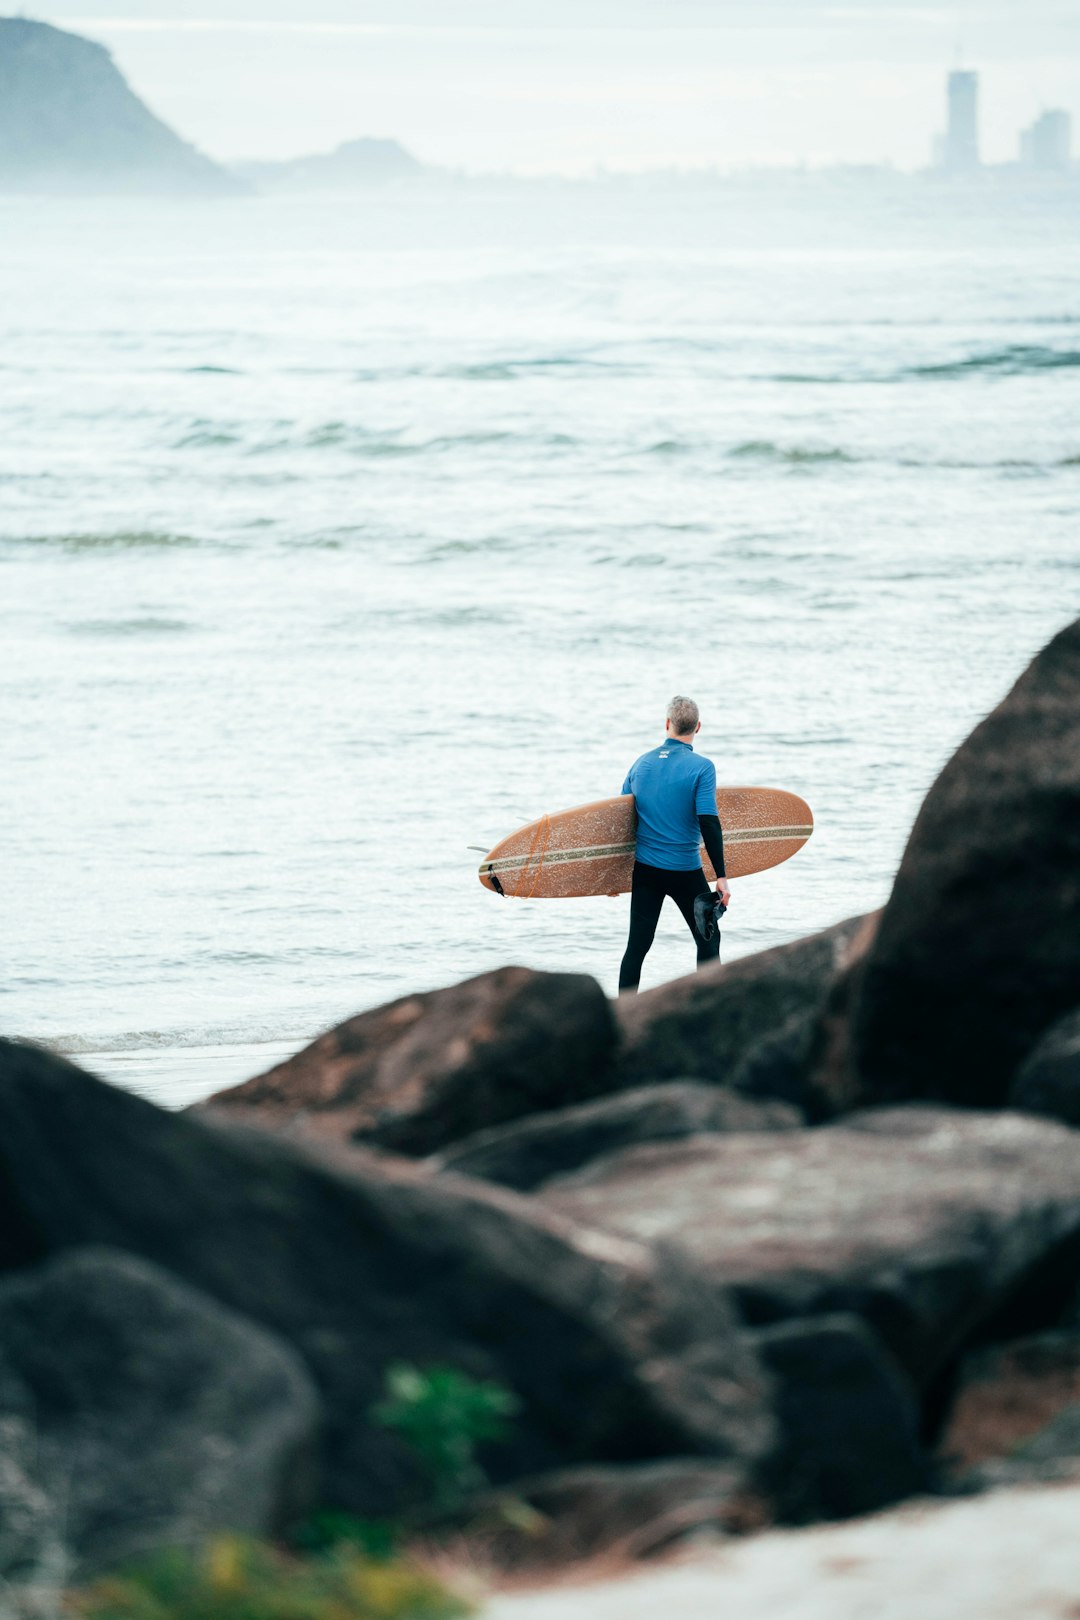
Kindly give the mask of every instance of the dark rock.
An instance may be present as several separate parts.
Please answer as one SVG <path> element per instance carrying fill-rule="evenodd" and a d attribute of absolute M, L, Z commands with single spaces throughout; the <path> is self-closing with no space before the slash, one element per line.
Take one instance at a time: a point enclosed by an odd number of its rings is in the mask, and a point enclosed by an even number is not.
<path fill-rule="evenodd" d="M 746 1471 L 691 1456 L 644 1464 L 578 1467 L 515 1482 L 510 1501 L 497 1497 L 478 1505 L 467 1533 L 467 1541 L 480 1563 L 517 1574 L 564 1568 L 575 1563 L 648 1558 L 690 1538 L 741 1532 L 765 1524 L 766 1505 L 747 1487 Z"/>
<path fill-rule="evenodd" d="M 1080 1126 L 1080 1010 L 1075 1010 L 1053 1026 L 1035 1046 L 1015 1076 L 1009 1095 L 1009 1106 L 1024 1111 L 1058 1118 L 1073 1126 Z"/>
<path fill-rule="evenodd" d="M 611 1061 L 617 1034 L 610 1006 L 596 982 L 586 975 L 538 972 L 510 966 L 441 990 L 401 999 L 348 1020 L 272 1071 L 211 1099 L 212 1108 L 252 1117 L 280 1129 L 293 1128 L 342 1140 L 365 1140 L 409 1154 L 431 1153 L 457 1138 L 522 1115 L 585 1100 L 611 1089 Z"/>
<path fill-rule="evenodd" d="M 1009 1343 L 987 1346 L 966 1357 L 960 1369 L 953 1404 L 938 1448 L 943 1467 L 965 1488 L 1057 1478 L 1080 1478 L 1080 1330 L 1048 1332 Z"/>
<path fill-rule="evenodd" d="M 822 1013 L 830 987 L 857 954 L 866 948 L 876 920 L 871 916 L 851 918 L 811 937 L 727 964 L 719 964 L 634 997 L 621 997 L 617 1010 L 624 1039 L 619 1065 L 623 1084 L 687 1077 L 728 1084 L 760 1043 L 773 1041 L 780 1030 Z M 801 1106 L 802 1088 L 793 1076 L 790 1051 L 778 1095 Z M 810 1042 L 797 1059 L 796 1067 L 809 1060 Z M 757 1095 L 768 1094 L 760 1082 L 752 1087 Z"/>
<path fill-rule="evenodd" d="M 107 1249 L 77 1249 L 41 1266 L 0 1280 L 0 1358 L 10 1401 L 12 1383 L 24 1391 L 9 1418 L 32 1421 L 31 1475 L 55 1506 L 74 1575 L 108 1567 L 155 1545 L 185 1545 L 221 1529 L 271 1536 L 317 1504 L 316 1452 L 320 1413 L 312 1380 L 294 1352 L 271 1335 L 141 1260 Z"/>
<path fill-rule="evenodd" d="M 765 1324 L 840 1311 L 860 1316 L 919 1386 L 929 1381 L 981 1325 L 1012 1307 L 1016 1332 L 1056 1295 L 1074 1287 L 1080 1248 L 1080 1164 L 1075 1135 L 1065 1126 L 1017 1114 L 981 1114 L 925 1106 L 868 1113 L 836 1125 L 753 1136 L 703 1136 L 684 1142 L 630 1149 L 554 1184 L 539 1195 L 542 1202 L 570 1218 L 679 1250 L 723 1291 L 733 1291 L 749 1324 Z"/>
<path fill-rule="evenodd" d="M 991 1106 L 1002 1104 L 1016 1069 L 1049 1026 L 1080 1003 L 1080 625 L 1078 620 L 1046 646 L 1000 705 L 959 748 L 932 788 L 916 822 L 875 940 L 866 958 L 854 1007 L 849 1060 L 866 1097 L 935 1097 L 966 1105 Z"/>
<path fill-rule="evenodd" d="M 766 1470 L 775 1513 L 782 1522 L 797 1524 L 850 1517 L 874 1511 L 929 1487 L 931 1473 L 919 1439 L 920 1410 L 912 1383 L 865 1325 L 853 1315 L 835 1315 L 785 1323 L 757 1332 L 754 1345 L 774 1380 L 781 1441 Z"/>
<path fill-rule="evenodd" d="M 638 1143 L 682 1138 L 700 1133 L 789 1129 L 803 1122 L 799 1112 L 782 1104 L 753 1101 L 727 1089 L 693 1083 L 669 1082 L 534 1116 L 464 1138 L 427 1163 L 433 1169 L 477 1177 L 526 1191 L 555 1176 L 573 1171 L 595 1158 Z"/>
<path fill-rule="evenodd" d="M 397 1438 L 369 1420 L 389 1363 L 444 1364 L 512 1387 L 523 1404 L 510 1441 L 489 1458 L 493 1477 L 503 1479 L 583 1461 L 623 1461 L 695 1453 L 740 1460 L 759 1456 L 772 1442 L 766 1383 L 723 1295 L 706 1290 L 678 1258 L 569 1223 L 533 1199 L 462 1178 L 435 1177 L 405 1161 L 350 1148 L 338 1170 L 310 1147 L 194 1116 L 165 1113 L 35 1049 L 0 1041 L 0 1266 L 26 1265 L 55 1250 L 89 1242 L 127 1247 L 282 1336 L 302 1352 L 325 1404 L 328 1502 L 359 1513 L 391 1513 L 406 1503 L 417 1482 L 411 1459 Z"/>
<path fill-rule="evenodd" d="M 61 190 L 236 193 L 247 189 L 240 181 L 182 140 L 134 95 L 103 45 L 24 17 L 0 18 L 0 182 L 6 190 Z"/>
<path fill-rule="evenodd" d="M 11 1373 L 0 1354 L 0 1616 L 7 1620 L 2 1588 L 36 1589 L 53 1596 L 67 1586 L 71 1571 L 71 1560 L 62 1537 L 62 1510 L 48 1495 L 35 1475 L 38 1451 L 32 1400 L 26 1386 Z"/>

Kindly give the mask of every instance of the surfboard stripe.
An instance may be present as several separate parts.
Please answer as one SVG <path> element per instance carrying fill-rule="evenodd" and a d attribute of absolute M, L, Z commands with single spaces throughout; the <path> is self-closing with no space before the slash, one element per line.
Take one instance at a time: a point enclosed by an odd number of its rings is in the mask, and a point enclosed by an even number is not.
<path fill-rule="evenodd" d="M 579 847 L 563 850 L 547 850 L 540 858 L 544 866 L 625 856 L 634 853 L 636 846 L 634 841 L 621 843 Z M 731 844 L 793 839 L 807 840 L 813 833 L 812 825 L 735 829 L 723 833 L 725 845 Z M 478 870 L 483 874 L 519 870 L 534 865 L 539 858 L 534 852 L 482 862 Z"/>

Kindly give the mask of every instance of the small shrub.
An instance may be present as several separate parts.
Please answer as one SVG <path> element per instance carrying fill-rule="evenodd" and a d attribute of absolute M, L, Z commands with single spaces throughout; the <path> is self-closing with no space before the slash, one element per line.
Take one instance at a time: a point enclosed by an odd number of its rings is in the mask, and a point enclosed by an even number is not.
<path fill-rule="evenodd" d="M 372 1410 L 372 1419 L 400 1434 L 424 1466 L 436 1510 L 454 1509 L 469 1492 L 487 1486 L 488 1480 L 477 1458 L 477 1447 L 506 1439 L 511 1431 L 510 1419 L 521 1409 L 513 1393 L 497 1383 L 478 1381 L 452 1367 L 438 1366 L 424 1370 L 408 1364 L 394 1364 L 386 1370 L 385 1399 Z"/>
<path fill-rule="evenodd" d="M 318 1510 L 291 1532 L 290 1542 L 298 1551 L 312 1553 L 327 1552 L 343 1546 L 357 1549 L 375 1560 L 385 1560 L 392 1557 L 400 1541 L 403 1526 L 400 1520 L 380 1518 L 362 1518 L 336 1510 Z"/>
<path fill-rule="evenodd" d="M 223 1537 L 198 1550 L 165 1552 L 114 1576 L 103 1578 L 69 1597 L 69 1608 L 86 1620 L 461 1620 L 471 1608 L 421 1571 L 401 1561 L 377 1561 L 339 1543 L 330 1554 L 306 1559 L 293 1558 L 267 1545 L 237 1537 Z"/>

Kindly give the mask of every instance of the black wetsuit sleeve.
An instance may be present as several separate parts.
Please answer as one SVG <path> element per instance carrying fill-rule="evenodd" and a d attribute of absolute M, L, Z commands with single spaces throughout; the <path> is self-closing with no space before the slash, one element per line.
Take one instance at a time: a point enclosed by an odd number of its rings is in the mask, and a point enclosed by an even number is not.
<path fill-rule="evenodd" d="M 700 814 L 698 820 L 701 836 L 710 860 L 713 864 L 717 878 L 726 876 L 724 859 L 723 838 L 721 824 L 718 815 Z"/>

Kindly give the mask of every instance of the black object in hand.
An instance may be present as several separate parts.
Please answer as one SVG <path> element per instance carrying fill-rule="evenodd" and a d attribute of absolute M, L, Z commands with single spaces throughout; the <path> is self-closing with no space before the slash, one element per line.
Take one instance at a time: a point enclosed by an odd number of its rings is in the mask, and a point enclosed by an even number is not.
<path fill-rule="evenodd" d="M 699 895 L 694 902 L 694 917 L 698 933 L 704 941 L 709 942 L 718 928 L 720 918 L 724 915 L 727 909 L 719 895 L 709 892 Z"/>

